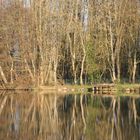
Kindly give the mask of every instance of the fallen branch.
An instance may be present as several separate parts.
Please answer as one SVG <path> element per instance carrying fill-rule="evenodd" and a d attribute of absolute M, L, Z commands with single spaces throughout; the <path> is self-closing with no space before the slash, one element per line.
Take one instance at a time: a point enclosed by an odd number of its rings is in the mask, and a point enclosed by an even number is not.
<path fill-rule="evenodd" d="M 0 75 L 1 75 L 4 82 L 6 85 L 8 83 L 4 73 L 1 66 L 0 67 Z"/>

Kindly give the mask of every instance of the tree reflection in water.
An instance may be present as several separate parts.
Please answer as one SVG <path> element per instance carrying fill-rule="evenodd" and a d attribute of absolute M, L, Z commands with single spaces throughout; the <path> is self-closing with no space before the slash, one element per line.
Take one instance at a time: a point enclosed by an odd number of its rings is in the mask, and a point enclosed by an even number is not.
<path fill-rule="evenodd" d="M 37 94 L 21 93 L 22 94 L 7 93 L 5 92 L 0 94 L 0 140 L 13 140 L 17 139 L 36 140 L 95 140 L 140 140 L 140 97 L 134 97 L 102 96 L 95 96 L 91 94 L 62 95 L 54 94 L 45 94 L 41 95 Z"/>

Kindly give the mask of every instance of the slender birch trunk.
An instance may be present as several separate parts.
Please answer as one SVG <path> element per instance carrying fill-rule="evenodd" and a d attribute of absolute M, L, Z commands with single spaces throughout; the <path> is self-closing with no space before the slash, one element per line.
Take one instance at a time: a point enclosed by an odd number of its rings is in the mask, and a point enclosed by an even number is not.
<path fill-rule="evenodd" d="M 133 65 L 132 78 L 132 82 L 135 83 L 135 79 L 137 66 L 137 63 L 136 56 L 137 58 L 136 54 L 136 50 L 135 49 L 134 56 Z"/>

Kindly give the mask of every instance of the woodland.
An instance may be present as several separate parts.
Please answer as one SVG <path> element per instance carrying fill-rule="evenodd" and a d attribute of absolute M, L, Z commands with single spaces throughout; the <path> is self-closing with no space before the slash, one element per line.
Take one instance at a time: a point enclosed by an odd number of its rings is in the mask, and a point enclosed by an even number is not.
<path fill-rule="evenodd" d="M 132 83 L 139 82 L 140 76 L 140 0 L 52 0 L 0 0 L 0 83 L 4 85 L 33 85 L 37 86 L 44 85 L 73 84 L 81 84 L 79 85 L 105 82 L 121 83 L 129 82 Z"/>

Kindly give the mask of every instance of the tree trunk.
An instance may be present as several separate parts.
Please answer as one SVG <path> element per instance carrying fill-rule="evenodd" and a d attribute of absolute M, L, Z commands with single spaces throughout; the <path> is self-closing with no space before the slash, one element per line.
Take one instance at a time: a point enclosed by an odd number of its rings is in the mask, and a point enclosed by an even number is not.
<path fill-rule="evenodd" d="M 33 82 L 34 80 L 34 76 L 32 72 L 26 59 L 24 61 L 26 65 L 26 68 L 29 73 L 29 74 L 31 78 Z"/>
<path fill-rule="evenodd" d="M 77 84 L 77 77 L 76 70 L 74 70 L 74 84 Z"/>
<path fill-rule="evenodd" d="M 71 37 L 70 34 L 68 34 L 68 37 L 70 45 L 70 53 L 71 57 L 72 67 L 73 76 L 74 84 L 77 84 L 77 76 L 75 63 L 76 59 L 75 48 L 74 44 L 75 40 L 74 33 Z"/>
<path fill-rule="evenodd" d="M 83 85 L 83 77 L 84 65 L 86 55 L 84 54 L 81 66 L 80 79 L 80 84 Z"/>
<path fill-rule="evenodd" d="M 135 79 L 137 66 L 136 53 L 136 52 L 135 50 L 134 57 L 133 67 L 132 78 L 132 82 L 135 83 Z"/>
<path fill-rule="evenodd" d="M 120 82 L 120 61 L 119 61 L 119 58 L 117 58 L 117 82 Z M 119 56 L 118 56 L 119 57 Z"/>
<path fill-rule="evenodd" d="M 39 74 L 40 80 L 40 85 L 44 85 L 44 77 L 45 79 L 44 75 L 44 71 L 43 64 L 41 62 L 40 69 L 40 76 Z"/>
<path fill-rule="evenodd" d="M 83 79 L 84 65 L 86 57 L 86 51 L 85 46 L 81 35 L 81 40 L 83 53 L 83 57 L 81 66 L 80 79 L 80 84 L 83 85 Z"/>
<path fill-rule="evenodd" d="M 113 38 L 112 24 L 111 14 L 109 10 L 109 18 L 110 22 L 109 26 L 110 38 L 110 42 L 111 52 L 111 56 L 112 70 L 112 81 L 115 82 L 116 81 L 116 77 L 115 66 L 115 58 L 114 51 Z"/>
<path fill-rule="evenodd" d="M 115 63 L 114 56 L 112 56 L 112 81 L 115 82 L 116 80 L 116 76 L 115 67 Z"/>
<path fill-rule="evenodd" d="M 57 82 L 57 64 L 54 64 L 54 83 L 56 86 Z"/>
<path fill-rule="evenodd" d="M 10 71 L 10 75 L 11 81 L 10 81 L 13 85 L 13 69 L 14 65 L 12 60 L 12 62 Z"/>

